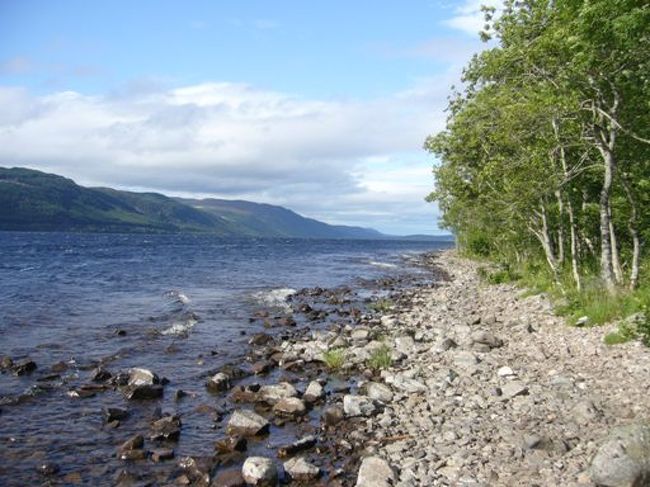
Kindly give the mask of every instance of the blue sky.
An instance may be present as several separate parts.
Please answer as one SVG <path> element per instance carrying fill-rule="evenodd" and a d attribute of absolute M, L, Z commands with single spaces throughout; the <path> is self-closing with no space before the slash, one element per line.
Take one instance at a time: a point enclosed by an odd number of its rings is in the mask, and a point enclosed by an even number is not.
<path fill-rule="evenodd" d="M 327 1 L 69 1 L 0 0 L 0 102 L 4 108 L 0 118 L 0 165 L 21 165 L 63 174 L 83 184 L 154 190 L 170 194 L 242 198 L 284 205 L 307 215 L 330 222 L 371 226 L 388 233 L 438 233 L 436 208 L 422 201 L 434 183 L 429 171 L 434 160 L 420 149 L 425 136 L 442 128 L 447 94 L 472 52 L 482 48 L 476 33 L 481 26 L 480 1 Z"/>

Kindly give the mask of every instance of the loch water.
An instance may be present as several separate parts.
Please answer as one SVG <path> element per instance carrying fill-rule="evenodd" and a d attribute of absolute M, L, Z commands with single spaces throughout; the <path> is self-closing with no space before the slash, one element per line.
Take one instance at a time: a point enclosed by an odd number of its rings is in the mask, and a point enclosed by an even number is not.
<path fill-rule="evenodd" d="M 0 378 L 0 485 L 25 485 L 43 480 L 36 469 L 45 462 L 54 462 L 64 470 L 58 477 L 90 485 L 115 480 L 114 452 L 123 432 L 103 429 L 101 411 L 105 406 L 125 407 L 126 400 L 114 391 L 86 399 L 71 398 L 68 391 L 88 380 L 89 370 L 99 363 L 114 371 L 142 366 L 170 379 L 170 390 L 181 388 L 204 395 L 199 378 L 208 369 L 240 359 L 246 351 L 248 336 L 262 330 L 260 323 L 248 320 L 261 307 L 284 307 L 286 297 L 300 288 L 350 286 L 363 292 L 363 281 L 419 271 L 416 257 L 419 253 L 450 247 L 451 243 L 389 240 L 227 239 L 206 235 L 185 234 L 169 235 L 0 232 L 0 354 L 16 361 L 29 357 L 39 366 L 35 372 L 20 377 L 5 371 Z M 211 452 L 214 434 L 198 420 L 183 432 L 178 451 Z M 168 392 L 156 405 L 163 410 L 179 410 Z M 55 364 L 64 364 L 65 372 L 49 381 L 44 379 Z M 194 410 L 184 412 L 190 418 Z"/>

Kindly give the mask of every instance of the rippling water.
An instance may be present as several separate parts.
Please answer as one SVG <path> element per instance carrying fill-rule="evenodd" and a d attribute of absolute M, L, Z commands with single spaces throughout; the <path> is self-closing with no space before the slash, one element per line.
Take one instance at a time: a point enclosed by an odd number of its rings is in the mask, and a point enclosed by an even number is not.
<path fill-rule="evenodd" d="M 255 310 L 268 305 L 280 305 L 292 290 L 313 286 L 330 287 L 402 272 L 409 256 L 441 247 L 431 242 L 274 239 L 224 239 L 203 235 L 132 235 L 0 232 L 0 355 L 32 358 L 40 367 L 34 374 L 20 377 L 0 374 L 0 396 L 34 395 L 34 399 L 15 405 L 1 406 L 0 427 L 0 483 L 20 484 L 34 478 L 36 466 L 46 460 L 69 466 L 71 472 L 81 471 L 83 483 L 91 484 L 113 472 L 105 464 L 106 456 L 125 433 L 101 429 L 101 406 L 123 404 L 123 399 L 116 394 L 76 402 L 64 393 L 78 382 L 87 383 L 87 368 L 100 361 L 113 371 L 135 366 L 147 367 L 189 389 L 201 384 L 196 379 L 206 370 L 242 356 L 248 334 L 259 331 L 248 319 Z M 55 390 L 36 387 L 39 376 L 59 361 L 70 367 L 62 375 L 63 385 Z M 199 427 L 183 431 L 182 448 L 211 451 L 212 446 L 205 431 Z M 168 395 L 158 404 L 164 409 L 176 408 Z M 127 335 L 118 337 L 115 330 L 123 330 Z"/>

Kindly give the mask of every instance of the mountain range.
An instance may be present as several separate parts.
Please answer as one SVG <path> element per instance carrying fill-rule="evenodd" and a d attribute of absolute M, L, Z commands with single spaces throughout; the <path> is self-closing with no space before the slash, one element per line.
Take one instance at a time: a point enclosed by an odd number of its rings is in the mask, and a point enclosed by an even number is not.
<path fill-rule="evenodd" d="M 0 168 L 0 230 L 35 231 L 136 232 L 163 233 L 186 232 L 209 233 L 225 237 L 276 237 L 374 239 L 391 237 L 369 228 L 326 224 L 317 220 L 304 217 L 284 207 L 238 200 L 173 198 L 157 193 L 139 193 L 99 187 L 91 188 L 84 187 L 65 177 L 24 168 Z M 421 235 L 410 238 L 427 238 Z"/>

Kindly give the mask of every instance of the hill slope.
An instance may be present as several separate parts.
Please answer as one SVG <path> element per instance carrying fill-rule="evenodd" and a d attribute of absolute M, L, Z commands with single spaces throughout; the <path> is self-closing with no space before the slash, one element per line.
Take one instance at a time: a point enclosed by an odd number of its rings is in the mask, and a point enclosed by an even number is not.
<path fill-rule="evenodd" d="M 329 225 L 313 219 L 303 217 L 283 207 L 249 202 L 212 199 L 200 200 L 172 198 L 156 193 L 137 193 L 105 188 L 88 188 L 77 185 L 74 181 L 60 176 L 23 168 L 0 168 L 0 230 L 53 231 L 144 232 L 201 232 L 232 237 L 244 236 L 318 238 L 383 238 L 382 234 L 374 230 L 355 227 Z"/>

